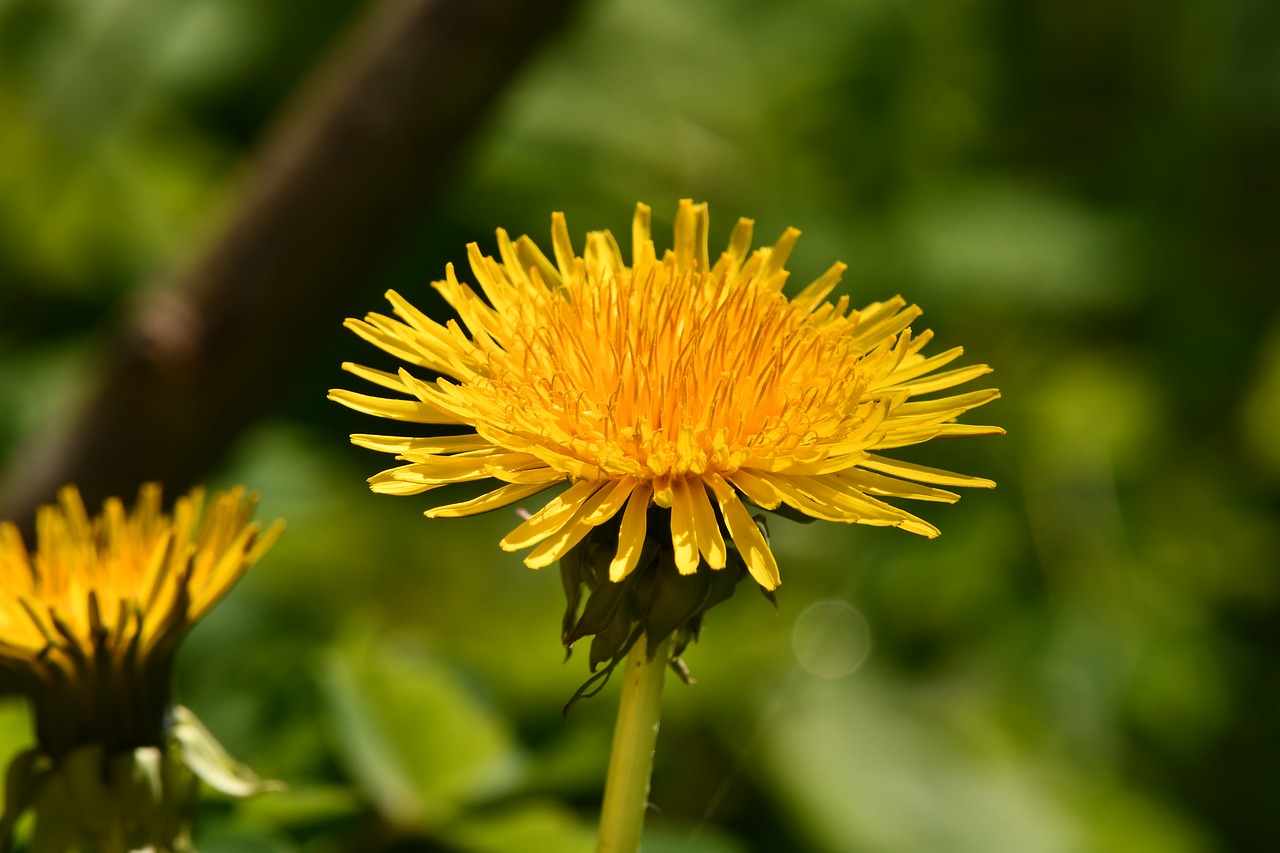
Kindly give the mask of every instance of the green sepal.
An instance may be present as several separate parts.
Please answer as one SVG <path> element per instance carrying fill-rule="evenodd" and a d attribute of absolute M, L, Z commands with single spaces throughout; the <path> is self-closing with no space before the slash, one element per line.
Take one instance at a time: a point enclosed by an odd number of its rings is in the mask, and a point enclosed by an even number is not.
<path fill-rule="evenodd" d="M 598 582 L 588 595 L 581 617 L 563 639 L 566 646 L 571 646 L 583 637 L 604 634 L 617 622 L 621 621 L 625 623 L 627 614 L 622 606 L 627 594 L 634 585 L 634 575 L 618 583 L 611 582 L 606 579 Z M 625 625 L 622 634 L 626 634 Z"/>
<path fill-rule="evenodd" d="M 566 599 L 566 608 L 562 619 L 561 632 L 562 640 L 566 646 L 566 661 L 571 653 L 571 644 L 568 639 L 576 623 L 584 585 L 589 585 L 583 576 L 583 571 L 591 571 L 584 564 L 584 549 L 573 548 L 561 558 L 559 565 L 562 584 Z"/>
<path fill-rule="evenodd" d="M 644 633 L 641 625 L 633 625 L 631 633 L 623 642 L 618 645 L 618 650 L 603 669 L 596 671 L 592 667 L 593 673 L 575 692 L 562 710 L 563 716 L 567 718 L 568 714 L 580 699 L 593 697 L 604 688 L 616 667 L 624 660 L 634 645 Z"/>
<path fill-rule="evenodd" d="M 745 566 L 739 558 L 737 568 L 728 563 L 724 569 L 714 571 L 702 565 L 694 574 L 681 575 L 676 567 L 673 554 L 665 552 L 655 567 L 652 597 L 640 617 L 645 627 L 651 650 L 658 648 L 663 640 L 678 631 L 688 637 L 677 636 L 673 656 L 678 657 L 690 641 L 696 640 L 701 627 L 702 615 L 713 606 L 731 597 L 737 584 L 746 575 Z"/>
<path fill-rule="evenodd" d="M 721 531 L 727 543 L 726 567 L 716 570 L 701 562 L 693 574 L 680 575 L 671 544 L 647 535 L 636 568 L 620 582 L 609 581 L 609 566 L 617 550 L 619 521 L 615 520 L 595 528 L 561 560 L 561 575 L 566 597 L 566 608 L 562 622 L 562 638 L 567 648 L 586 636 L 593 637 L 588 660 L 592 676 L 580 686 L 565 707 L 565 714 L 581 699 L 598 693 L 641 635 L 649 637 L 648 649 L 660 648 L 668 637 L 673 637 L 668 663 L 685 684 L 693 681 L 681 655 L 699 637 L 706 611 L 731 597 L 740 581 L 750 576 L 745 563 L 721 522 Z M 647 526 L 650 531 L 670 530 L 670 511 L 651 506 Z M 761 516 L 754 517 L 767 541 L 767 524 Z M 767 590 L 766 597 L 777 603 Z"/>
<path fill-rule="evenodd" d="M 616 606 L 611 619 L 606 625 L 593 635 L 589 655 L 589 668 L 593 673 L 599 665 L 606 661 L 622 659 L 629 647 L 634 623 L 626 607 Z M 606 581 L 604 589 L 617 588 L 625 585 L 619 584 L 612 584 Z"/>

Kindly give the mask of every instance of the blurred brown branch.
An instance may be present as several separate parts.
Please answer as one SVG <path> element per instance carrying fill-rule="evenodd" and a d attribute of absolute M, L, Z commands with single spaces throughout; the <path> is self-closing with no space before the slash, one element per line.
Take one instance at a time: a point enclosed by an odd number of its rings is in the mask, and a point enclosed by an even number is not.
<path fill-rule="evenodd" d="M 98 384 L 65 431 L 39 437 L 9 473 L 0 502 L 0 516 L 30 526 L 36 505 L 48 501 L 62 484 L 75 481 L 91 506 L 112 493 L 131 499 L 140 481 L 161 480 L 171 496 L 200 479 L 224 454 L 242 430 L 264 412 L 315 343 L 338 330 L 340 299 L 395 241 L 415 213 L 429 205 L 447 177 L 461 146 L 526 58 L 565 23 L 575 0 L 386 0 L 373 6 L 305 88 L 263 145 L 240 210 L 197 262 L 128 315 L 102 357 Z"/>

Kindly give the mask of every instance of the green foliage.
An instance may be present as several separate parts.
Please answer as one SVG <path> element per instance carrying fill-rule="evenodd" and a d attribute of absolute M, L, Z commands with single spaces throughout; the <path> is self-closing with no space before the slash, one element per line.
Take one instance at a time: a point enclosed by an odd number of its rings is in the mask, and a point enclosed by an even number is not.
<path fill-rule="evenodd" d="M 440 665 L 427 656 L 385 643 L 377 646 L 367 638 L 355 637 L 344 641 L 327 656 L 320 678 L 335 727 L 339 752 L 356 783 L 383 816 L 396 825 L 428 829 L 448 823 L 467 803 L 485 800 L 509 781 L 517 766 L 511 733 L 496 714 L 481 705 Z"/>
<path fill-rule="evenodd" d="M 1280 5 L 1259 0 L 1179 0 L 1173 4 L 983 0 L 953 3 L 811 0 L 797 4 L 601 0 L 528 68 L 474 141 L 445 202 L 437 200 L 396 257 L 352 286 L 352 311 L 382 310 L 377 294 L 391 285 L 430 306 L 428 286 L 472 239 L 490 250 L 495 226 L 543 238 L 550 210 L 565 210 L 574 233 L 605 226 L 624 236 L 635 201 L 651 203 L 660 236 L 682 196 L 711 201 L 713 246 L 739 215 L 754 216 L 762 240 L 802 227 L 792 266 L 801 285 L 839 258 L 852 267 L 840 291 L 859 304 L 901 294 L 922 306 L 941 347 L 964 344 L 968 361 L 992 363 L 1005 398 L 980 412 L 1009 436 L 900 451 L 902 458 L 994 478 L 1000 487 L 927 512 L 944 536 L 930 543 L 889 531 L 771 520 L 771 544 L 783 569 L 776 613 L 752 594 L 716 606 L 689 656 L 699 684 L 670 686 L 658 749 L 647 850 L 687 853 L 758 850 L 1259 850 L 1280 847 L 1271 801 L 1279 781 L 1280 695 L 1275 686 L 1280 484 L 1280 312 L 1275 283 Z M 200 850 L 363 850 L 569 851 L 589 849 L 613 712 L 611 691 L 578 706 L 566 727 L 559 710 L 588 673 L 585 655 L 561 662 L 561 584 L 496 547 L 516 515 L 428 522 L 427 499 L 371 496 L 362 483 L 383 461 L 347 447 L 344 435 L 377 427 L 321 401 L 341 362 L 365 351 L 336 334 L 309 351 L 275 412 L 213 477 L 262 489 L 262 516 L 288 518 L 287 536 L 191 637 L 182 654 L 181 695 L 236 757 L 291 788 L 238 805 L 208 801 L 195 828 Z M 51 430 L 90 381 L 103 328 L 149 284 L 194 254 L 234 207 L 263 126 L 344 23 L 349 3 L 7 0 L 0 4 L 0 457 L 15 463 L 29 439 Z M 0 757 L 25 745 L 25 722 L 0 713 Z M 815 602 L 855 622 L 813 623 Z"/>

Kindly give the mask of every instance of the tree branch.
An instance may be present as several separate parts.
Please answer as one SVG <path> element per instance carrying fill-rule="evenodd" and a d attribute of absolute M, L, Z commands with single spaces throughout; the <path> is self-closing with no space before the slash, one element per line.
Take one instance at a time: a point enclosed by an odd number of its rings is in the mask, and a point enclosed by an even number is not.
<path fill-rule="evenodd" d="M 206 253 L 187 271 L 128 316 L 110 342 L 96 388 L 64 434 L 37 438 L 37 446 L 20 455 L 0 502 L 0 516 L 29 527 L 37 505 L 48 501 L 63 483 L 75 482 L 91 507 L 110 494 L 131 498 L 141 481 L 162 480 L 172 496 L 196 482 L 223 457 L 238 435 L 263 413 L 317 343 L 337 330 L 342 293 L 369 270 L 441 187 L 463 143 L 531 51 L 564 25 L 575 0 L 387 0 L 375 5 L 313 79 L 265 143 L 240 211 Z"/>

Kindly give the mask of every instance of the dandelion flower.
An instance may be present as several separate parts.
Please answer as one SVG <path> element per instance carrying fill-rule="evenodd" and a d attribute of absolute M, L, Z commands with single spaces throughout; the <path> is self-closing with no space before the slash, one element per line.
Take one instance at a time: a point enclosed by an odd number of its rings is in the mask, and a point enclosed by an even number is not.
<path fill-rule="evenodd" d="M 932 538 L 937 528 L 884 498 L 950 502 L 959 498 L 949 487 L 992 487 L 993 482 L 898 460 L 882 453 L 939 437 L 997 434 L 1000 428 L 957 423 L 958 416 L 999 396 L 995 389 L 935 396 L 990 372 L 985 364 L 941 370 L 963 353 L 959 347 L 924 356 L 931 334 L 910 329 L 921 310 L 898 297 L 853 311 L 846 295 L 827 302 L 846 266 L 838 263 L 790 299 L 782 290 L 789 274 L 783 267 L 800 233 L 789 228 L 773 246 L 752 250 L 752 221 L 739 219 L 725 251 L 712 263 L 708 250 L 708 207 L 684 200 L 676 213 L 673 248 L 659 256 L 651 238 L 649 207 L 636 206 L 629 263 L 608 230 L 588 234 L 581 256 L 573 247 L 563 215 L 552 215 L 552 262 L 527 235 L 514 241 L 499 229 L 497 260 L 470 243 L 467 256 L 480 292 L 458 279 L 451 264 L 435 287 L 460 318 L 439 324 L 394 291 L 387 293 L 395 317 L 374 313 L 346 324 L 355 334 L 429 376 L 344 364 L 346 370 L 396 394 L 391 398 L 335 389 L 331 398 L 356 410 L 392 420 L 458 426 L 456 434 L 437 437 L 351 436 L 355 444 L 395 455 L 400 464 L 369 479 L 374 491 L 407 496 L 467 481 L 498 480 L 497 487 L 474 499 L 427 509 L 428 517 L 465 517 L 509 505 L 555 486 L 568 485 L 500 542 L 506 550 L 533 549 L 524 560 L 535 569 L 559 560 L 596 528 L 619 517 L 616 552 L 608 566 L 609 579 L 621 581 L 638 566 L 646 535 L 667 541 L 667 531 L 649 531 L 651 505 L 669 510 L 669 539 L 680 574 L 725 567 L 729 546 L 737 549 L 754 579 L 768 591 L 780 584 L 777 563 L 748 506 L 790 509 L 817 519 L 896 527 Z"/>
<path fill-rule="evenodd" d="M 179 641 L 268 549 L 282 528 L 279 522 L 264 533 L 249 519 L 257 500 L 238 488 L 208 498 L 198 489 L 178 500 L 171 516 L 162 513 L 160 486 L 144 485 L 132 512 L 114 497 L 91 519 L 74 487 L 63 488 L 56 504 L 38 510 L 36 549 L 29 553 L 15 524 L 0 523 L 0 694 L 19 694 L 32 704 L 38 747 L 18 756 L 10 767 L 6 814 L 0 820 L 0 850 L 21 811 L 32 807 L 37 817 L 32 849 L 188 849 L 186 829 L 194 802 L 194 774 L 228 793 L 243 794 L 263 789 L 263 783 L 225 754 L 190 711 L 171 704 L 172 661 Z"/>

